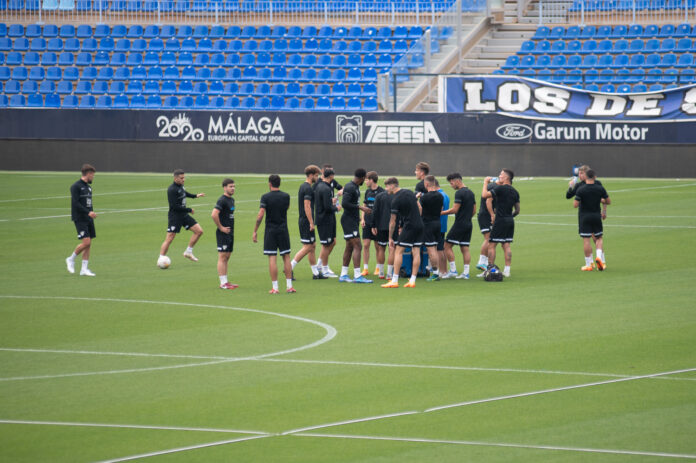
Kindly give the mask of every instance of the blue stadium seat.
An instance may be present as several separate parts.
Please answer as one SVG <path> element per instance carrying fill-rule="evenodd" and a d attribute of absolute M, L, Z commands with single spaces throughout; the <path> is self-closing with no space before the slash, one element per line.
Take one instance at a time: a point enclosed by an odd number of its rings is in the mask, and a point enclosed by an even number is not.
<path fill-rule="evenodd" d="M 26 94 L 30 94 L 35 93 L 38 91 L 38 86 L 36 82 L 37 81 L 27 80 L 22 83 L 21 92 L 22 93 L 26 95 Z"/>
<path fill-rule="evenodd" d="M 687 53 L 685 53 L 680 55 L 678 60 L 675 66 L 679 68 L 689 68 L 693 66 L 694 66 L 694 58 L 693 54 Z"/>
<path fill-rule="evenodd" d="M 578 51 L 578 53 L 583 54 L 588 54 L 595 53 L 597 50 L 597 43 L 595 40 L 589 39 L 591 40 L 586 40 L 583 42 L 582 49 Z"/>
<path fill-rule="evenodd" d="M 659 28 L 656 24 L 646 25 L 643 31 L 642 37 L 646 38 L 657 37 L 659 32 Z"/>
<path fill-rule="evenodd" d="M 52 94 L 47 94 L 45 95 L 45 99 L 44 106 L 50 108 L 59 108 L 61 105 L 61 100 L 60 96 L 54 93 L 50 93 Z"/>
<path fill-rule="evenodd" d="M 315 107 L 315 100 L 312 98 L 303 98 L 300 102 L 300 108 L 301 110 L 310 111 L 314 109 Z"/>
<path fill-rule="evenodd" d="M 23 61 L 23 54 L 19 52 L 9 52 L 6 57 L 5 62 L 8 66 L 14 66 L 21 65 Z"/>
<path fill-rule="evenodd" d="M 662 41 L 658 50 L 658 51 L 663 53 L 668 52 L 674 51 L 676 47 L 676 40 L 672 38 L 667 38 L 663 40 Z"/>
<path fill-rule="evenodd" d="M 59 94 L 72 94 L 73 92 L 73 87 L 72 82 L 68 81 L 61 81 L 57 83 L 56 92 Z"/>
<path fill-rule="evenodd" d="M 548 27 L 544 26 L 539 26 L 541 27 L 538 27 L 533 37 L 532 38 L 536 40 L 546 39 L 550 33 L 550 29 Z"/>
<path fill-rule="evenodd" d="M 613 53 L 624 53 L 628 51 L 629 45 L 628 41 L 624 39 L 620 39 L 615 41 L 612 48 L 610 52 Z"/>
<path fill-rule="evenodd" d="M 672 24 L 664 24 L 660 29 L 658 35 L 657 33 L 657 37 L 663 38 L 670 37 L 676 32 L 676 27 Z"/>
<path fill-rule="evenodd" d="M 95 104 L 95 100 L 94 96 L 90 95 L 84 95 L 80 98 L 79 107 L 79 108 L 84 109 L 90 109 L 94 108 Z"/>
<path fill-rule="evenodd" d="M 65 24 L 60 26 L 59 33 L 59 37 L 64 38 L 70 38 L 75 37 L 76 33 L 76 29 L 74 25 L 70 24 Z"/>
<path fill-rule="evenodd" d="M 55 66 L 50 67 L 46 68 L 46 79 L 52 81 L 60 81 L 62 78 L 62 68 Z"/>
<path fill-rule="evenodd" d="M 56 52 L 64 50 L 63 49 L 63 41 L 61 38 L 55 37 L 56 38 L 51 38 L 48 42 L 46 46 L 46 50 Z"/>
<path fill-rule="evenodd" d="M 535 62 L 532 66 L 533 69 L 541 69 L 545 68 L 549 66 L 551 62 L 551 57 L 548 55 L 542 55 L 537 57 Z"/>
<path fill-rule="evenodd" d="M 160 95 L 156 95 L 155 94 L 147 96 L 146 104 L 146 108 L 151 109 L 156 109 L 161 108 L 162 103 Z"/>
<path fill-rule="evenodd" d="M 25 107 L 26 105 L 26 99 L 24 95 L 20 94 L 14 94 L 10 97 L 9 102 L 9 107 Z"/>
<path fill-rule="evenodd" d="M 626 67 L 631 68 L 635 68 L 642 67 L 645 63 L 645 56 L 647 55 L 639 54 L 633 54 L 628 65 L 626 65 Z"/>
<path fill-rule="evenodd" d="M 111 108 L 113 103 L 112 100 L 111 96 L 107 95 L 102 95 L 100 96 L 99 96 L 96 102 L 95 107 L 99 109 L 107 109 Z"/>
<path fill-rule="evenodd" d="M 77 108 L 79 103 L 78 104 L 78 99 L 76 95 L 65 95 L 62 102 L 61 107 L 64 108 Z"/>
<path fill-rule="evenodd" d="M 688 37 L 690 36 L 692 31 L 692 27 L 691 25 L 687 23 L 683 23 L 683 24 L 678 25 L 675 31 L 672 35 L 674 37 L 679 38 Z"/>
<path fill-rule="evenodd" d="M 645 44 L 645 42 L 641 39 L 635 39 L 630 42 L 629 47 L 629 52 L 632 53 L 638 53 L 643 51 Z"/>

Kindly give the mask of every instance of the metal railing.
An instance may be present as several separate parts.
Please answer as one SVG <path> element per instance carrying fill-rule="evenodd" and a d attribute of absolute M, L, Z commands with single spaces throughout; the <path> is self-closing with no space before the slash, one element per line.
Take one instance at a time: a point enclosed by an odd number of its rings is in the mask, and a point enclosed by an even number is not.
<path fill-rule="evenodd" d="M 65 0 L 0 0 L 7 3 L 7 8 L 0 10 L 0 21 L 8 23 L 52 23 L 56 24 L 73 23 L 89 24 L 114 23 L 150 25 L 154 24 L 261 25 L 285 24 L 300 25 L 410 25 L 431 24 L 450 10 L 454 0 L 331 0 L 327 1 L 309 0 Z"/>
<path fill-rule="evenodd" d="M 517 15 L 521 18 L 523 10 L 536 19 L 539 25 L 548 24 L 575 24 L 583 26 L 587 24 L 642 24 L 687 23 L 696 19 L 696 0 L 540 0 L 536 2 L 525 0 L 520 0 L 520 10 Z"/>

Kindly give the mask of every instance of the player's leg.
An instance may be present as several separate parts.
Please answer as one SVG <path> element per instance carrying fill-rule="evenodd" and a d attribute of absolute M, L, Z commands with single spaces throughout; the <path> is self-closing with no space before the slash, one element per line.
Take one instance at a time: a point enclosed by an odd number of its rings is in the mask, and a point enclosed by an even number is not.
<path fill-rule="evenodd" d="M 277 279 L 278 277 L 277 258 L 277 254 L 267 254 L 269 259 L 269 273 L 272 283 L 272 287 L 271 294 L 278 294 L 278 283 Z"/>
<path fill-rule="evenodd" d="M 177 234 L 178 233 L 172 232 L 167 232 L 165 239 L 161 246 L 160 252 L 160 256 L 164 256 L 166 255 L 171 244 L 175 238 Z"/>
<path fill-rule="evenodd" d="M 430 259 L 431 265 L 432 273 L 428 281 L 435 281 L 439 280 L 438 268 L 439 254 L 438 256 L 437 245 L 433 246 L 427 246 L 427 250 L 429 261 Z"/>
<path fill-rule="evenodd" d="M 460 279 L 469 279 L 470 262 L 471 260 L 470 250 L 468 245 L 460 245 L 460 249 L 463 259 L 463 269 L 462 273 L 457 277 Z"/>
<path fill-rule="evenodd" d="M 390 247 L 390 258 L 393 256 L 392 266 L 393 270 L 391 281 L 387 283 L 382 285 L 382 287 L 389 288 L 397 288 L 398 286 L 399 270 L 401 266 L 403 258 L 404 247 L 399 245 L 395 245 L 393 251 Z"/>
<path fill-rule="evenodd" d="M 82 254 L 83 263 L 83 267 L 87 267 L 86 266 L 83 261 L 88 261 L 90 253 L 91 245 L 91 238 L 88 236 L 81 239 L 79 244 L 76 247 L 71 255 L 66 259 L 66 263 L 69 273 L 75 273 L 74 265 L 76 257 Z"/>
<path fill-rule="evenodd" d="M 505 266 L 503 270 L 503 274 L 506 278 L 510 276 L 510 270 L 512 253 L 511 252 L 511 242 L 500 243 L 504 252 L 504 256 Z"/>
<path fill-rule="evenodd" d="M 488 247 L 490 232 L 482 233 L 484 238 L 480 251 L 479 260 L 476 267 L 481 270 L 485 270 L 488 264 Z"/>
<path fill-rule="evenodd" d="M 411 251 L 412 255 L 412 270 L 409 282 L 405 287 L 415 287 L 415 284 L 421 262 L 421 247 L 422 243 L 418 243 L 413 246 Z"/>
<path fill-rule="evenodd" d="M 296 293 L 295 289 L 293 288 L 292 277 L 292 269 L 290 256 L 289 252 L 281 255 L 283 261 L 284 273 L 286 277 L 286 292 L 291 293 Z"/>
<path fill-rule="evenodd" d="M 371 241 L 372 241 L 369 237 L 365 239 L 365 229 L 363 229 L 363 235 L 362 244 L 363 254 L 362 258 L 363 264 L 363 268 L 362 275 L 366 277 L 369 273 L 369 267 L 370 249 Z"/>
<path fill-rule="evenodd" d="M 495 265 L 496 253 L 496 245 L 497 243 L 493 241 L 489 241 L 488 250 L 488 262 L 489 262 L 488 266 L 491 267 L 489 266 Z"/>
<path fill-rule="evenodd" d="M 193 248 L 203 234 L 203 230 L 200 225 L 201 224 L 196 223 L 188 227 L 188 228 L 192 233 L 188 246 L 184 253 L 184 257 L 185 257 L 195 262 L 199 260 L 193 255 Z"/>
<path fill-rule="evenodd" d="M 380 279 L 384 278 L 384 268 L 386 255 L 385 254 L 385 246 L 380 245 L 375 239 L 376 271 Z"/>
<path fill-rule="evenodd" d="M 446 241 L 444 244 L 444 252 L 447 262 L 446 266 L 441 270 L 441 278 L 448 279 L 446 278 L 451 278 L 457 275 L 455 258 L 453 248 L 454 244 L 450 241 Z"/>
<path fill-rule="evenodd" d="M 220 282 L 220 287 L 224 289 L 235 289 L 238 285 L 233 285 L 228 282 L 228 263 L 232 252 L 219 252 L 218 255 L 217 269 Z"/>
<path fill-rule="evenodd" d="M 597 236 L 593 234 L 593 238 L 595 243 L 596 257 L 595 261 L 598 269 L 602 272 L 606 267 L 605 256 L 603 250 L 603 235 Z"/>
<path fill-rule="evenodd" d="M 585 266 L 582 267 L 581 270 L 586 271 L 593 271 L 592 254 L 592 245 L 591 236 L 582 236 L 583 242 L 583 249 L 585 260 Z"/>

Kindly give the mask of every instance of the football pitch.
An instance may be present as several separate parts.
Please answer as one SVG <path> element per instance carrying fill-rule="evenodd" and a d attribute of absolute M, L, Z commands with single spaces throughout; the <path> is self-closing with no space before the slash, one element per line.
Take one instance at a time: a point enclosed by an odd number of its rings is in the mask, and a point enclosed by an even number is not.
<path fill-rule="evenodd" d="M 511 278 L 492 284 L 475 277 L 481 237 L 474 223 L 471 280 L 417 281 L 416 288 L 381 289 L 378 278 L 372 285 L 342 284 L 335 279 L 313 281 L 306 258 L 296 267 L 296 294 L 285 294 L 282 274 L 279 295 L 270 295 L 267 259 L 251 238 L 260 196 L 268 190 L 266 175 L 187 174 L 186 190 L 207 196 L 187 201 L 205 232 L 195 249 L 197 264 L 181 257 L 191 233 L 183 231 L 170 248 L 171 268 L 162 271 L 155 265 L 167 225 L 167 190 L 172 175 L 97 172 L 93 185 L 96 231 L 90 263 L 94 278 L 68 274 L 64 261 L 78 242 L 70 216 L 69 188 L 80 172 L 0 172 L 0 274 L 0 462 L 40 462 L 150 461 L 155 462 L 582 462 L 667 461 L 696 458 L 696 180 L 601 178 L 612 200 L 605 226 L 606 271 L 580 272 L 584 262 L 575 208 L 564 196 L 568 178 L 514 179 L 522 201 L 516 224 Z M 209 216 L 227 175 L 236 180 L 235 248 L 230 261 L 230 281 L 240 285 L 235 291 L 219 290 L 216 268 L 215 226 Z M 288 217 L 293 255 L 300 247 L 297 225 L 297 191 L 304 178 L 284 174 L 281 186 L 292 198 Z M 344 242 L 340 239 L 328 263 L 338 273 Z M 465 182 L 480 199 L 482 178 L 465 178 Z M 403 188 L 415 185 L 415 178 L 401 178 Z M 452 199 L 453 191 L 440 176 L 444 189 Z M 458 271 L 462 270 L 461 254 L 456 252 Z"/>

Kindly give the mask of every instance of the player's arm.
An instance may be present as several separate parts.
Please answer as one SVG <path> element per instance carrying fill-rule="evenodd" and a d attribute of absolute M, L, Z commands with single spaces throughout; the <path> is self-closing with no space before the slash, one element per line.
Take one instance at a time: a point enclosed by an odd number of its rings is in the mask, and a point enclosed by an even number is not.
<path fill-rule="evenodd" d="M 456 214 L 458 213 L 459 209 L 460 209 L 461 203 L 459 203 L 455 202 L 453 207 L 450 208 L 441 212 L 441 216 L 445 215 Z"/>
<path fill-rule="evenodd" d="M 489 192 L 488 186 L 490 182 L 491 178 L 492 177 L 486 177 L 484 180 L 482 191 L 482 198 L 487 198 L 485 199 L 492 197 L 492 194 L 490 190 Z"/>
<path fill-rule="evenodd" d="M 257 216 L 253 233 L 252 238 L 252 239 L 255 244 L 258 240 L 257 239 L 257 232 L 265 214 L 265 208 L 261 207 Z"/>
<path fill-rule="evenodd" d="M 219 216 L 220 211 L 216 206 L 212 211 L 211 215 L 212 219 L 216 225 L 218 229 L 219 230 L 224 233 L 228 234 L 232 231 L 230 227 L 225 227 L 221 224 Z"/>
<path fill-rule="evenodd" d="M 601 200 L 602 206 L 601 216 L 603 220 L 606 219 L 607 215 L 607 206 L 611 204 L 611 199 L 607 196 L 606 198 L 602 198 Z"/>
<path fill-rule="evenodd" d="M 396 228 L 396 213 L 392 212 L 390 216 L 389 231 L 389 246 L 392 247 L 394 246 L 393 235 Z"/>
<path fill-rule="evenodd" d="M 491 222 L 492 224 L 495 220 L 495 216 L 493 208 L 493 200 L 492 196 L 488 196 L 486 200 L 486 207 L 488 211 L 491 218 Z"/>
<path fill-rule="evenodd" d="M 168 197 L 169 207 L 171 211 L 183 213 L 188 213 L 193 212 L 193 209 L 186 207 L 180 205 L 178 200 L 177 191 L 174 189 L 169 189 L 167 193 Z"/>
<path fill-rule="evenodd" d="M 580 204 L 580 200 L 576 197 L 573 202 L 574 208 L 578 208 Z"/>
<path fill-rule="evenodd" d="M 516 202 L 514 206 L 514 211 L 512 215 L 514 217 L 516 217 L 520 212 L 520 202 Z"/>
<path fill-rule="evenodd" d="M 311 200 L 305 199 L 304 200 L 304 211 L 306 216 L 309 223 L 310 231 L 314 231 L 314 222 L 312 217 Z"/>
<path fill-rule="evenodd" d="M 475 200 L 474 202 L 472 212 L 472 216 L 473 218 L 476 214 L 477 210 L 477 205 Z"/>
<path fill-rule="evenodd" d="M 80 188 L 76 186 L 71 186 L 70 190 L 71 194 L 71 200 L 72 206 L 76 208 L 81 214 L 87 215 L 93 218 L 96 217 L 95 213 L 93 217 L 90 213 L 91 212 L 86 206 L 81 203 L 80 198 Z"/>

